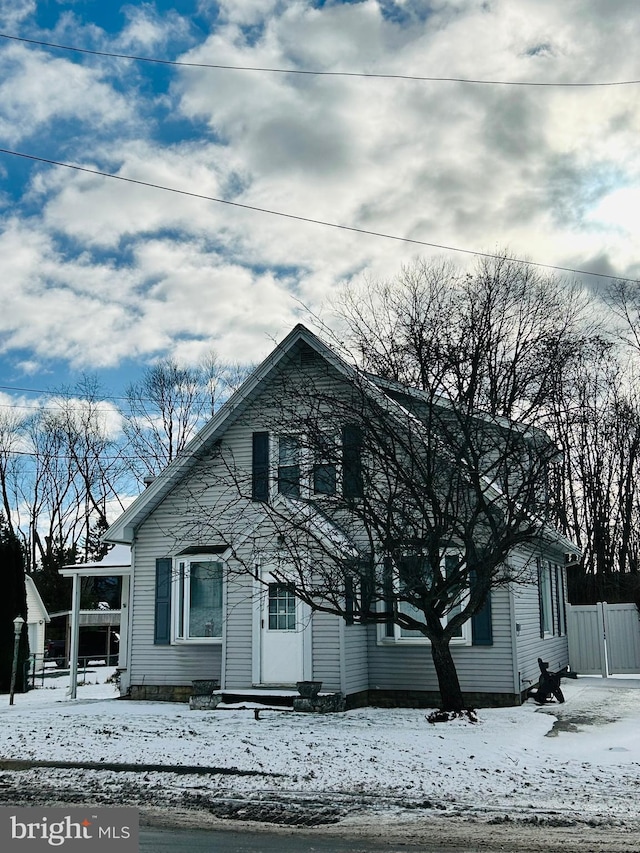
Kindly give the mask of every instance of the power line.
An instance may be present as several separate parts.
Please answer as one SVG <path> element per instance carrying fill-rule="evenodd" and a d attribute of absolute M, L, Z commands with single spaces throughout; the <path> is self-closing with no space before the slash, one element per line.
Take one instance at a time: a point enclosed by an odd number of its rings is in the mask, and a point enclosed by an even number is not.
<path fill-rule="evenodd" d="M 1 452 L 11 456 L 24 456 L 54 460 L 77 461 L 77 457 L 69 454 L 57 454 L 40 451 L 25 451 L 8 449 Z M 122 455 L 106 456 L 100 455 L 92 457 L 91 461 L 109 462 L 124 461 L 141 462 L 141 456 L 126 456 Z"/>
<path fill-rule="evenodd" d="M 130 403 L 132 398 L 126 396 L 112 395 L 106 394 L 97 399 L 90 399 L 82 396 L 81 392 L 75 393 L 71 392 L 67 395 L 64 391 L 59 391 L 47 389 L 38 389 L 15 386 L 0 385 L 0 391 L 18 392 L 52 396 L 59 398 L 66 412 L 68 409 L 67 404 L 70 399 L 77 400 L 96 406 L 113 401 L 124 401 Z M 37 406 L 32 406 L 27 404 L 17 403 L 9 405 L 0 403 L 0 408 L 25 408 L 52 411 L 60 411 L 60 406 L 53 407 Z M 135 402 L 153 403 L 157 402 L 154 398 L 134 395 Z M 86 407 L 81 409 L 74 409 L 80 411 L 86 411 Z M 207 392 L 203 389 L 202 394 L 206 396 Z"/>
<path fill-rule="evenodd" d="M 22 158 L 31 161 L 44 163 L 141 186 L 155 189 L 228 206 L 315 225 L 419 246 L 478 257 L 507 261 L 528 266 L 581 275 L 585 275 L 617 281 L 629 281 L 622 277 L 576 268 L 572 268 L 468 249 L 415 239 L 332 222 L 237 202 L 113 174 L 99 170 L 2 148 L 0 153 Z"/>
<path fill-rule="evenodd" d="M 437 82 L 485 85 L 560 88 L 587 88 L 638 85 L 640 80 L 569 82 L 548 82 L 481 79 L 454 77 L 338 71 L 326 71 L 222 64 L 218 63 L 203 63 L 164 59 L 89 49 L 15 36 L 0 32 L 1 38 L 54 49 L 83 54 L 170 66 L 278 74 L 352 78 L 401 80 L 421 82 Z"/>
<path fill-rule="evenodd" d="M 37 389 L 15 386 L 0 385 L 0 391 L 4 390 L 27 393 L 44 394 L 52 396 L 57 396 L 66 399 L 64 392 L 52 390 Z M 98 403 L 113 400 L 128 400 L 129 398 L 125 396 L 109 396 L 103 396 L 100 400 L 92 400 L 93 403 Z"/>

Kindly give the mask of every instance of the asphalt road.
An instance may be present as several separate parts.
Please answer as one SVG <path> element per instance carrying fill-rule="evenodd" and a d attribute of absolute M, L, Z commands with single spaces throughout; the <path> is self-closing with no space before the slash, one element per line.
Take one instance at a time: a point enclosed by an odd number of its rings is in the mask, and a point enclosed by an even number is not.
<path fill-rule="evenodd" d="M 442 853 L 442 848 L 431 848 L 402 841 L 394 842 L 369 841 L 361 839 L 314 836 L 294 831 L 290 834 L 259 832 L 254 833 L 230 831 L 171 829 L 160 829 L 140 827 L 140 851 L 152 851 L 156 853 Z M 446 853 L 477 853 L 478 848 L 452 849 L 448 847 Z"/>

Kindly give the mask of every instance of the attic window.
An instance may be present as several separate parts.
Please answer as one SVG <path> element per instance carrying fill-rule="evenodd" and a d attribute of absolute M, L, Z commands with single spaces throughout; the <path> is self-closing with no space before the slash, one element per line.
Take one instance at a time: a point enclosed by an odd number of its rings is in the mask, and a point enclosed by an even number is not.
<path fill-rule="evenodd" d="M 305 343 L 301 342 L 299 346 L 299 353 L 300 365 L 303 367 L 309 366 L 316 363 L 318 354 L 314 349 Z"/>

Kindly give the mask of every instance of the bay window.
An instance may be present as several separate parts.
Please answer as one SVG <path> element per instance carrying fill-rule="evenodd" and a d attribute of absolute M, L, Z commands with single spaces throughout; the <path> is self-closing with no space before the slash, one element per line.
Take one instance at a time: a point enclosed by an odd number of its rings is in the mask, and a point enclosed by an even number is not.
<path fill-rule="evenodd" d="M 210 556 L 194 556 L 193 558 L 180 560 L 175 575 L 174 599 L 176 603 L 175 637 L 177 641 L 192 641 L 203 642 L 220 640 L 222 636 L 223 612 L 223 563 L 212 560 Z"/>

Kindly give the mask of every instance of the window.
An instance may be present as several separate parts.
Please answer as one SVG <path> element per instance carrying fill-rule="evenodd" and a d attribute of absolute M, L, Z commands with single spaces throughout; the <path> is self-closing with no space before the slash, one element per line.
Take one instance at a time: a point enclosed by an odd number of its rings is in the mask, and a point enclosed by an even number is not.
<path fill-rule="evenodd" d="M 285 434 L 277 437 L 276 446 L 272 452 L 268 432 L 253 432 L 252 437 L 252 500 L 266 502 L 273 496 L 272 486 L 279 494 L 294 498 L 337 496 L 341 488 L 343 497 L 351 499 L 363 496 L 362 446 L 362 432 L 358 425 L 348 425 L 343 428 L 341 437 L 327 433 L 312 441 L 310 436 Z"/>
<path fill-rule="evenodd" d="M 202 556 L 179 561 L 175 581 L 176 618 L 175 639 L 181 641 L 214 641 L 222 638 L 223 610 L 222 604 L 223 564 Z"/>
<path fill-rule="evenodd" d="M 289 584 L 275 583 L 268 584 L 268 629 L 282 631 L 296 631 L 296 599 L 292 588 Z"/>
<path fill-rule="evenodd" d="M 296 498 L 300 497 L 300 443 L 298 438 L 294 436 L 280 436 L 278 443 L 278 471 L 277 480 L 279 493 L 287 496 Z"/>
<path fill-rule="evenodd" d="M 540 561 L 538 569 L 539 593 L 540 617 L 540 631 L 541 637 L 553 634 L 553 607 L 551 566 L 548 561 Z"/>
<path fill-rule="evenodd" d="M 398 567 L 398 575 L 396 583 L 401 591 L 403 585 L 407 588 L 414 584 L 421 584 L 430 585 L 431 569 L 425 557 L 420 555 L 408 555 L 401 558 Z M 402 642 L 429 643 L 427 638 L 420 630 L 405 628 L 388 621 L 383 627 L 382 633 L 384 638 Z M 471 644 L 471 620 L 467 620 L 452 636 L 452 643 Z M 466 590 L 462 590 L 446 616 L 441 620 L 443 625 L 447 624 L 449 618 L 453 615 L 460 613 L 466 602 L 467 594 Z M 399 611 L 420 621 L 424 622 L 424 613 L 407 602 L 398 602 Z M 460 558 L 459 554 L 449 553 L 444 556 L 442 566 L 447 574 L 454 571 L 459 566 Z M 390 596 L 394 596 L 391 589 Z M 388 587 L 392 582 L 388 581 Z"/>
<path fill-rule="evenodd" d="M 315 457 L 312 474 L 312 488 L 313 494 L 331 496 L 335 495 L 337 486 L 336 455 L 336 443 L 330 435 L 320 435 L 314 453 Z"/>
<path fill-rule="evenodd" d="M 564 574 L 562 566 L 556 565 L 555 571 L 556 598 L 558 634 L 561 636 L 566 634 L 566 616 L 565 597 Z"/>
<path fill-rule="evenodd" d="M 564 572 L 562 566 L 553 564 L 546 560 L 538 560 L 538 584 L 540 623 L 540 634 L 541 638 L 555 635 L 562 636 L 566 634 L 566 622 Z"/>

